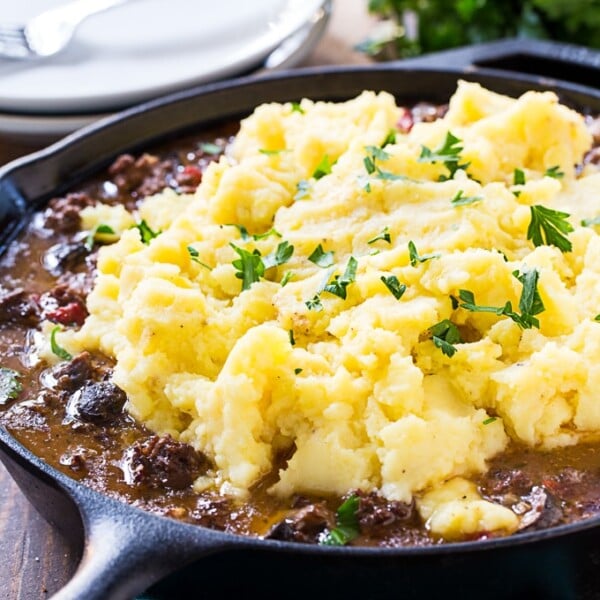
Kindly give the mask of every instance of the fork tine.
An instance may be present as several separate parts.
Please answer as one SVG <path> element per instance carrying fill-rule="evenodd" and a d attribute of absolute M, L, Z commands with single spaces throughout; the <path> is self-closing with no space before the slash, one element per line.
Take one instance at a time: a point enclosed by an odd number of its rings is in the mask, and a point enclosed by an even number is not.
<path fill-rule="evenodd" d="M 15 27 L 0 26 L 0 55 L 12 58 L 25 58 L 32 55 L 32 52 L 27 41 L 23 28 Z"/>
<path fill-rule="evenodd" d="M 13 29 L 0 26 L 0 39 L 5 40 L 3 39 L 10 40 L 17 40 L 21 41 L 25 40 L 25 32 L 21 29 Z"/>

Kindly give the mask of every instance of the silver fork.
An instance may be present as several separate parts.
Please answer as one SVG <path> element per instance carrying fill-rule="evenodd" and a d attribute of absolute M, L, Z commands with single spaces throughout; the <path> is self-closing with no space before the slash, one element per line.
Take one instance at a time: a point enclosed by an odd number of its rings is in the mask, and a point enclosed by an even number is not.
<path fill-rule="evenodd" d="M 105 10 L 123 4 L 130 0 L 75 0 L 69 3 L 43 12 L 29 20 L 25 25 L 9 26 L 0 25 L 0 58 L 19 59 L 35 59 L 53 56 L 65 48 L 71 39 L 78 25 L 88 17 Z"/>

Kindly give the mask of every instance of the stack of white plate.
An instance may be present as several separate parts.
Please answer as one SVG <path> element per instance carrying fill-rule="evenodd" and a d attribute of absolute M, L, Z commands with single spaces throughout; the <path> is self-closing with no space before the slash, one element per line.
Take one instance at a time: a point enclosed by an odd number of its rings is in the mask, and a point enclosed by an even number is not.
<path fill-rule="evenodd" d="M 65 52 L 49 59 L 23 62 L 0 59 L 0 135 L 40 141 L 59 137 L 112 112 L 152 98 L 198 84 L 256 71 L 294 67 L 306 57 L 323 32 L 330 14 L 331 0 L 131 0 L 121 6 L 91 17 L 80 26 Z M 39 12 L 60 4 L 66 0 L 28 0 L 24 2 L 7 2 L 1 11 L 0 23 L 22 23 Z"/>

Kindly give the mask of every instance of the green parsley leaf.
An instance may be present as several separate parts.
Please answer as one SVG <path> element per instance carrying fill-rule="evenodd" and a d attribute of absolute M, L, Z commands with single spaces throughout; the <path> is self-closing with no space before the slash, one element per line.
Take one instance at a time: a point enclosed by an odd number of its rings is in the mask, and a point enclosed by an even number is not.
<path fill-rule="evenodd" d="M 440 257 L 440 253 L 433 253 L 427 254 L 420 256 L 417 251 L 416 247 L 413 241 L 409 241 L 408 246 L 410 262 L 411 266 L 416 267 L 418 263 L 422 263 L 428 260 L 435 259 Z"/>
<path fill-rule="evenodd" d="M 323 307 L 319 294 L 315 294 L 311 299 L 305 302 L 305 304 L 309 310 L 313 310 L 314 311 L 319 312 L 323 310 Z"/>
<path fill-rule="evenodd" d="M 552 210 L 541 205 L 530 206 L 531 220 L 527 232 L 527 239 L 532 241 L 535 246 L 548 245 L 553 245 L 557 247 L 564 253 L 572 251 L 572 244 L 565 235 L 573 231 L 573 227 L 568 221 L 569 213 Z"/>
<path fill-rule="evenodd" d="M 231 243 L 229 244 L 240 257 L 239 259 L 232 261 L 232 264 L 237 271 L 235 277 L 242 280 L 242 290 L 249 290 L 252 284 L 259 281 L 264 274 L 265 268 L 260 252 L 256 248 L 252 253 Z"/>
<path fill-rule="evenodd" d="M 318 266 L 322 268 L 328 268 L 334 264 L 334 251 L 329 251 L 325 252 L 320 243 L 313 251 L 307 259 L 312 262 Z"/>
<path fill-rule="evenodd" d="M 293 346 L 296 344 L 294 336 L 294 333 L 292 329 L 291 328 L 288 332 L 290 344 Z"/>
<path fill-rule="evenodd" d="M 378 168 L 375 177 L 378 179 L 385 181 L 394 181 L 405 180 L 409 179 L 406 176 L 392 173 L 391 172 L 382 170 Z"/>
<path fill-rule="evenodd" d="M 301 107 L 300 103 L 296 102 L 291 102 L 291 108 L 292 112 L 297 112 L 301 114 L 305 114 L 305 110 Z"/>
<path fill-rule="evenodd" d="M 523 287 L 519 303 L 519 309 L 521 312 L 521 316 L 529 326 L 523 328 L 531 328 L 531 326 L 539 327 L 539 322 L 534 316 L 546 310 L 537 288 L 539 277 L 539 271 L 534 268 L 523 271 L 525 272 L 514 271 L 513 275 L 522 283 Z"/>
<path fill-rule="evenodd" d="M 325 291 L 337 296 L 342 299 L 347 299 L 347 287 L 355 281 L 356 271 L 358 263 L 356 259 L 351 255 L 348 262 L 344 273 L 341 277 L 337 275 L 325 286 L 323 291 Z"/>
<path fill-rule="evenodd" d="M 594 317 L 594 321 L 599 322 L 600 322 L 600 314 L 599 314 Z"/>
<path fill-rule="evenodd" d="M 190 256 L 190 259 L 194 262 L 208 269 L 209 270 L 213 270 L 210 266 L 203 262 L 199 260 L 199 254 L 197 250 L 191 246 L 187 245 L 187 250 Z"/>
<path fill-rule="evenodd" d="M 88 251 L 92 251 L 97 235 L 107 235 L 116 236 L 116 234 L 112 227 L 108 225 L 104 224 L 99 224 L 91 230 L 88 234 L 85 240 L 84 244 Z"/>
<path fill-rule="evenodd" d="M 57 332 L 61 331 L 61 327 L 57 325 L 51 331 L 50 337 L 51 349 L 52 353 L 62 360 L 68 361 L 72 359 L 72 355 L 58 344 L 56 337 Z"/>
<path fill-rule="evenodd" d="M 265 239 L 271 236 L 275 236 L 281 238 L 282 236 L 283 235 L 274 228 L 271 228 L 271 229 L 261 234 L 254 234 L 252 235 L 253 239 L 258 241 L 259 240 Z"/>
<path fill-rule="evenodd" d="M 264 257 L 263 264 L 265 270 L 288 262 L 293 254 L 294 250 L 294 246 L 287 241 L 282 241 L 277 247 L 275 251 Z"/>
<path fill-rule="evenodd" d="M 565 173 L 561 171 L 559 166 L 555 164 L 555 166 L 549 168 L 544 172 L 544 176 L 546 176 L 559 179 L 564 177 Z"/>
<path fill-rule="evenodd" d="M 515 322 L 523 329 L 529 329 L 533 327 L 539 327 L 539 320 L 534 316 L 546 310 L 537 290 L 537 284 L 539 273 L 535 268 L 521 273 L 517 270 L 512 274 L 524 285 L 519 303 L 520 314 L 513 310 L 511 302 L 507 301 L 504 306 L 499 307 L 480 305 L 476 305 L 474 294 L 470 291 L 463 289 L 459 290 L 459 297 L 462 302 L 460 307 L 473 312 L 491 313 L 500 316 L 506 316 L 510 318 Z"/>
<path fill-rule="evenodd" d="M 386 226 L 379 234 L 367 241 L 368 244 L 372 244 L 380 240 L 384 241 L 390 244 L 391 244 L 391 237 L 389 233 L 389 228 Z"/>
<path fill-rule="evenodd" d="M 381 148 L 377 146 L 369 145 L 364 147 L 368 154 L 367 158 L 370 158 L 374 163 L 376 160 L 385 161 L 390 158 L 390 154 L 386 152 Z M 370 171 L 367 169 L 368 172 L 374 172 Z"/>
<path fill-rule="evenodd" d="M 390 129 L 386 136 L 381 145 L 381 148 L 386 148 L 384 147 L 390 144 L 395 144 L 396 142 L 397 131 L 394 129 Z"/>
<path fill-rule="evenodd" d="M 296 368 L 295 367 L 294 372 L 296 375 L 300 374 L 303 370 L 302 368 Z"/>
<path fill-rule="evenodd" d="M 600 225 L 600 216 L 595 216 L 597 217 L 588 218 L 581 220 L 581 225 L 585 227 Z"/>
<path fill-rule="evenodd" d="M 380 279 L 395 298 L 399 300 L 405 292 L 408 287 L 404 284 L 400 283 L 396 276 L 392 275 L 387 277 L 385 276 L 381 276 Z"/>
<path fill-rule="evenodd" d="M 4 405 L 18 397 L 22 390 L 22 386 L 19 380 L 22 376 L 19 372 L 9 368 L 1 367 L 0 370 L 0 405 Z"/>
<path fill-rule="evenodd" d="M 137 228 L 140 234 L 141 240 L 144 244 L 148 245 L 152 239 L 156 238 L 162 231 L 153 231 L 143 218 L 140 222 L 135 224 L 132 228 Z"/>
<path fill-rule="evenodd" d="M 265 149 L 259 149 L 259 153 L 270 156 L 274 155 L 278 155 L 282 153 L 283 152 L 287 152 L 287 150 L 285 149 L 271 149 L 273 150 Z"/>
<path fill-rule="evenodd" d="M 457 206 L 463 206 L 473 204 L 484 199 L 480 196 L 464 196 L 463 190 L 459 190 L 456 194 L 451 200 L 452 205 Z"/>
<path fill-rule="evenodd" d="M 211 155 L 218 155 L 222 153 L 223 149 L 219 146 L 213 143 L 204 142 L 199 144 L 199 147 L 203 153 Z"/>
<path fill-rule="evenodd" d="M 384 161 L 389 159 L 390 155 L 381 148 L 376 146 L 369 145 L 364 147 L 368 155 L 362 160 L 368 175 L 373 175 L 378 179 L 386 181 L 407 180 L 406 176 L 396 174 L 383 170 L 377 165 L 377 161 Z M 369 179 L 361 176 L 358 181 L 365 191 L 370 192 L 371 190 Z"/>
<path fill-rule="evenodd" d="M 294 273 L 291 271 L 287 271 L 282 278 L 280 283 L 281 287 L 285 287 L 294 276 Z"/>
<path fill-rule="evenodd" d="M 300 180 L 296 185 L 297 191 L 293 198 L 294 202 L 295 201 L 303 200 L 310 196 L 311 188 L 312 188 L 310 181 L 306 180 Z"/>
<path fill-rule="evenodd" d="M 470 290 L 461 289 L 459 292 L 459 297 L 462 302 L 460 307 L 472 312 L 480 312 L 491 313 L 499 315 L 505 314 L 506 305 L 502 307 L 479 305 L 476 304 L 474 295 Z"/>
<path fill-rule="evenodd" d="M 357 179 L 360 187 L 369 194 L 371 191 L 371 185 L 370 180 L 368 176 L 360 175 Z"/>
<path fill-rule="evenodd" d="M 435 346 L 441 349 L 442 353 L 451 358 L 457 351 L 455 344 L 463 342 L 462 341 L 459 330 L 454 323 L 447 319 L 445 319 L 432 326 L 429 330 L 432 336 L 432 340 Z"/>
<path fill-rule="evenodd" d="M 526 183 L 526 179 L 524 171 L 522 169 L 516 168 L 513 173 L 513 185 L 523 185 Z"/>
<path fill-rule="evenodd" d="M 313 172 L 312 177 L 318 180 L 332 172 L 332 164 L 328 155 L 325 154 Z"/>
<path fill-rule="evenodd" d="M 492 417 L 494 416 L 486 418 L 482 423 L 483 425 L 487 425 L 492 423 L 496 421 L 497 419 L 497 417 Z"/>
<path fill-rule="evenodd" d="M 432 151 L 432 150 L 422 144 L 421 149 L 421 153 L 417 162 L 428 163 L 435 163 L 442 162 L 449 172 L 449 176 L 440 175 L 440 181 L 452 179 L 458 169 L 466 169 L 470 163 L 460 164 L 461 159 L 460 154 L 463 150 L 462 141 L 458 138 L 448 131 L 445 139 L 442 144 Z"/>
<path fill-rule="evenodd" d="M 320 539 L 319 544 L 324 545 L 333 545 L 337 546 L 344 545 L 351 541 L 360 535 L 360 529 L 357 514 L 360 504 L 359 496 L 351 495 L 340 506 L 336 512 L 336 527 L 328 532 Z"/>
<path fill-rule="evenodd" d="M 271 236 L 282 237 L 282 234 L 278 232 L 275 228 L 271 228 L 271 229 L 263 233 L 257 234 L 250 234 L 245 226 L 239 224 L 229 223 L 228 222 L 227 226 L 231 226 L 237 228 L 240 234 L 240 238 L 244 241 L 249 241 L 252 239 L 256 240 L 260 240 L 265 239 Z"/>
<path fill-rule="evenodd" d="M 240 234 L 241 239 L 244 241 L 248 241 L 253 238 L 252 237 L 249 233 L 245 226 L 233 223 L 228 223 L 225 225 L 230 226 L 237 228 Z"/>

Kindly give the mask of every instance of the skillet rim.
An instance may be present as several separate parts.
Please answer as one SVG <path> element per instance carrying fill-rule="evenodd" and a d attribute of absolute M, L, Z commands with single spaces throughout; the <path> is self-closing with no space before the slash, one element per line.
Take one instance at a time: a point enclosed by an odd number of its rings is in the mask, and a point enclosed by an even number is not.
<path fill-rule="evenodd" d="M 38 479 L 49 478 L 74 503 L 82 517 L 99 503 L 104 508 L 118 502 L 122 510 L 131 511 L 157 527 L 186 531 L 196 531 L 198 536 L 207 535 L 223 543 L 215 547 L 217 552 L 239 549 L 275 550 L 291 553 L 362 557 L 381 556 L 392 557 L 415 556 L 442 556 L 494 550 L 538 543 L 580 533 L 600 526 L 600 514 L 583 520 L 535 531 L 476 541 L 448 542 L 426 546 L 383 547 L 357 546 L 330 546 L 281 541 L 224 532 L 158 515 L 96 491 L 52 467 L 15 439 L 4 426 L 0 425 L 0 454 L 15 455 L 21 468 L 25 469 Z M 438 75 L 490 80 L 499 85 L 531 86 L 555 91 L 560 97 L 565 93 L 584 100 L 593 99 L 600 109 L 600 90 L 556 79 L 501 70 L 473 67 L 449 67 L 439 68 L 412 66 L 408 61 L 384 63 L 380 66 L 367 65 L 311 67 L 257 76 L 248 76 L 199 86 L 136 105 L 84 127 L 43 149 L 12 161 L 0 168 L 0 184 L 12 184 L 11 176 L 28 166 L 33 168 L 77 144 L 118 127 L 132 118 L 216 92 L 231 91 L 239 93 L 247 87 L 288 80 L 295 82 L 325 75 L 358 76 L 365 73 L 390 73 L 403 72 L 405 77 L 417 73 L 434 77 Z M 51 195 L 45 193 L 43 198 L 33 199 L 31 208 L 22 208 L 14 234 L 25 223 L 39 203 Z M 147 139 L 140 144 L 132 142 L 131 147 L 146 147 L 184 128 L 179 127 Z M 96 163 L 93 169 L 83 175 L 87 177 L 103 168 L 101 163 Z M 0 241 L 0 255 L 3 251 L 9 239 Z M 125 150 L 115 150 L 113 156 Z M 199 126 L 188 124 L 187 129 Z"/>

